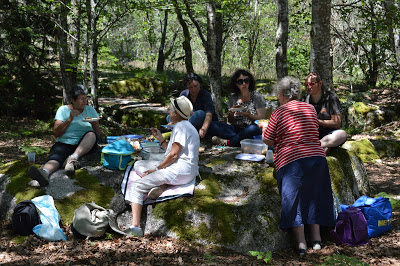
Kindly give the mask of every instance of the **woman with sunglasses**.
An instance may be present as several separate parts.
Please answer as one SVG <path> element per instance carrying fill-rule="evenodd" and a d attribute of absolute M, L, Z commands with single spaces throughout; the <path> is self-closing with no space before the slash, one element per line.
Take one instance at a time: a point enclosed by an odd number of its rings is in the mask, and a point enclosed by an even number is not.
<path fill-rule="evenodd" d="M 251 138 L 262 133 L 258 126 L 254 124 L 254 120 L 265 119 L 266 117 L 266 103 L 264 98 L 260 93 L 255 90 L 255 81 L 253 75 L 247 71 L 239 68 L 232 76 L 230 82 L 230 88 L 233 92 L 229 99 L 229 107 L 228 120 L 229 124 L 221 122 L 212 122 L 209 128 L 208 133 L 212 136 L 212 142 L 217 145 L 239 146 L 242 139 Z"/>

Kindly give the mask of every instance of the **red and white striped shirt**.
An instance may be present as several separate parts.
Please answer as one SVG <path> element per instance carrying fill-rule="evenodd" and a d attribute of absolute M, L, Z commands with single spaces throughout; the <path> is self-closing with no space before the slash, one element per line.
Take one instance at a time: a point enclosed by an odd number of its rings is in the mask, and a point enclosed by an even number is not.
<path fill-rule="evenodd" d="M 271 116 L 267 128 L 263 134 L 263 138 L 270 141 L 275 141 L 275 152 L 274 163 L 277 170 L 289 163 L 298 159 L 313 156 L 325 156 L 325 152 L 321 145 L 318 136 L 318 121 L 315 109 L 312 105 L 302 102 L 293 100 L 276 109 Z"/>

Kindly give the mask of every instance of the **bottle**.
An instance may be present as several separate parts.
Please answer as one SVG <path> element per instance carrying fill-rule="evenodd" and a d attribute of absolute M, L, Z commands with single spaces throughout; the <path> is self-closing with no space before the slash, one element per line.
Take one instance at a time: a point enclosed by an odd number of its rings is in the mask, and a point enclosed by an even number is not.
<path fill-rule="evenodd" d="M 271 163 L 273 163 L 273 151 L 271 150 L 267 150 L 266 157 L 266 162 L 270 164 Z"/>

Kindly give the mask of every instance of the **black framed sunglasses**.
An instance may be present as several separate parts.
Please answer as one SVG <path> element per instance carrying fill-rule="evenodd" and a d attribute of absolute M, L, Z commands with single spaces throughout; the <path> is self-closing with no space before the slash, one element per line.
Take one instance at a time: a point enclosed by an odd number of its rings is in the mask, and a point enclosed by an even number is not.
<path fill-rule="evenodd" d="M 236 80 L 236 84 L 240 85 L 244 83 L 247 84 L 249 83 L 249 78 L 244 78 L 246 79 L 240 79 Z"/>

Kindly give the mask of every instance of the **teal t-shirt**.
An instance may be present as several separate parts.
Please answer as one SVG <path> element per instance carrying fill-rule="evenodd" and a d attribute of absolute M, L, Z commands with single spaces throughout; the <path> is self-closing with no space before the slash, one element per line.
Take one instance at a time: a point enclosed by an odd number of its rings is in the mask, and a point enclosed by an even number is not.
<path fill-rule="evenodd" d="M 75 117 L 62 136 L 58 137 L 55 141 L 73 145 L 77 145 L 81 139 L 83 135 L 89 131 L 93 131 L 91 123 L 82 121 L 87 117 L 94 118 L 99 116 L 94 108 L 90 106 L 86 105 L 81 115 Z M 60 120 L 64 122 L 69 118 L 70 114 L 70 110 L 67 105 L 64 105 L 59 108 L 56 113 L 55 120 Z"/>

